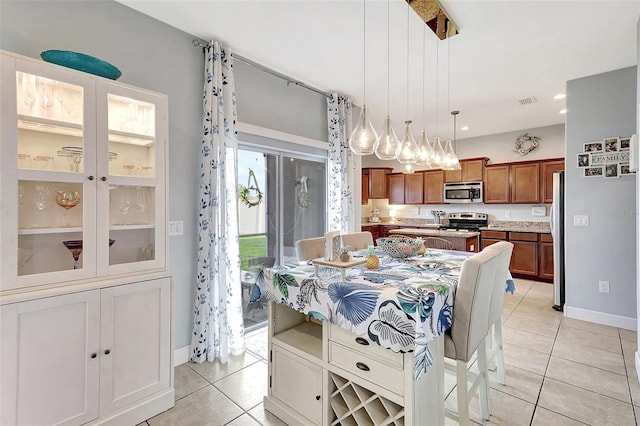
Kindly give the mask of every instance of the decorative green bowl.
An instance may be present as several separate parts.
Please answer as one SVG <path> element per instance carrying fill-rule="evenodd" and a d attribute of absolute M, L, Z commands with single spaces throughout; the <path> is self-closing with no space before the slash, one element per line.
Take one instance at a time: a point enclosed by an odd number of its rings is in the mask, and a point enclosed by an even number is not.
<path fill-rule="evenodd" d="M 70 68 L 114 80 L 116 80 L 123 74 L 118 68 L 102 60 L 86 54 L 71 51 L 55 50 L 48 50 L 41 53 L 41 56 L 44 61 Z"/>

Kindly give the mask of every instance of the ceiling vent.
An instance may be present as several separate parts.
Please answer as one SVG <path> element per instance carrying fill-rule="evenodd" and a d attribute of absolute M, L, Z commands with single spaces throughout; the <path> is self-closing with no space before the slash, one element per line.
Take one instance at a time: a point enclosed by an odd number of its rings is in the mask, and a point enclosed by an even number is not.
<path fill-rule="evenodd" d="M 523 106 L 529 105 L 532 104 L 537 103 L 537 101 L 536 97 L 531 96 L 533 97 L 523 98 L 518 100 L 519 103 Z"/>

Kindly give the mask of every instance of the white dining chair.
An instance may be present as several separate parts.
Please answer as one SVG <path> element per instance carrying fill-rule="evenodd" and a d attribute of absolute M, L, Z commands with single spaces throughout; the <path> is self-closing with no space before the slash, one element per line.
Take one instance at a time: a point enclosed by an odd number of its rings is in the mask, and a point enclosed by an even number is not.
<path fill-rule="evenodd" d="M 367 249 L 369 246 L 374 245 L 372 233 L 368 231 L 364 231 L 362 232 L 357 232 L 345 234 L 342 235 L 342 243 L 343 247 L 348 246 L 354 251 Z"/>
<path fill-rule="evenodd" d="M 455 367 L 458 411 L 445 410 L 445 414 L 452 419 L 457 420 L 460 425 L 468 425 L 470 421 L 469 416 L 469 406 L 470 396 L 478 389 L 482 419 L 488 420 L 490 415 L 489 386 L 487 373 L 486 340 L 491 325 L 490 320 L 490 309 L 497 270 L 500 259 L 500 252 L 495 250 L 484 250 L 463 261 L 459 281 L 456 291 L 453 309 L 452 327 L 445 333 L 444 344 L 444 356 L 455 361 Z M 473 361 L 473 355 L 477 352 L 478 374 L 468 371 L 469 363 Z M 467 385 L 470 380 L 472 383 L 469 389 Z"/>
<path fill-rule="evenodd" d="M 506 376 L 504 362 L 502 331 L 502 316 L 504 305 L 504 298 L 506 281 L 509 277 L 509 267 L 514 245 L 509 242 L 501 241 L 486 247 L 485 250 L 493 250 L 500 253 L 500 259 L 498 263 L 496 275 L 496 284 L 494 287 L 490 310 L 490 318 L 491 328 L 489 337 L 487 340 L 487 362 L 490 367 L 495 364 L 499 383 L 506 386 Z"/>
<path fill-rule="evenodd" d="M 295 242 L 296 255 L 299 261 L 305 261 L 322 257 L 324 259 L 325 251 L 325 240 L 324 236 L 316 238 L 302 239 Z"/>

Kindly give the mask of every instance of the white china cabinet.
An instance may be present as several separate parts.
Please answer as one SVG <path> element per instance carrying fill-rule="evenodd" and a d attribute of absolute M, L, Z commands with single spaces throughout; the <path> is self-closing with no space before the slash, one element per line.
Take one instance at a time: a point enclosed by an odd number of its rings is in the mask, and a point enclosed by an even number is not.
<path fill-rule="evenodd" d="M 166 209 L 167 96 L 0 50 L 0 138 L 0 313 L 2 322 L 0 380 L 0 424 L 79 424 L 120 423 L 135 424 L 174 405 L 172 363 L 172 281 L 166 269 Z"/>

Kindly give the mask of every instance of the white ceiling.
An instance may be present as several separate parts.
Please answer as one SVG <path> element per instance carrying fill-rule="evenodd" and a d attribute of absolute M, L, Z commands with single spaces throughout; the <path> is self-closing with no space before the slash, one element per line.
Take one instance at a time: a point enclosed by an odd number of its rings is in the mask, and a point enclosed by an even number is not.
<path fill-rule="evenodd" d="M 389 0 L 389 15 L 386 0 L 366 0 L 366 57 L 363 59 L 364 0 L 247 0 L 222 1 L 118 0 L 124 4 L 202 39 L 220 41 L 235 53 L 319 89 L 349 95 L 358 106 L 364 102 L 364 93 L 374 126 L 380 131 L 387 108 L 387 70 L 390 63 L 390 112 L 398 136 L 403 133 L 403 121 L 407 119 L 407 78 L 409 88 L 408 117 L 413 120 L 414 135 L 424 126 L 432 137 L 436 132 L 436 110 L 439 136 L 452 138 L 453 122 L 449 111 L 459 109 L 458 127 L 470 126 L 467 132 L 457 131 L 457 139 L 563 123 L 564 100 L 553 100 L 554 95 L 564 93 L 566 81 L 637 64 L 637 25 L 640 14 L 640 1 L 526 1 L 442 0 L 443 7 L 460 28 L 460 34 L 446 41 L 438 41 L 433 33 L 423 31 L 425 27 L 413 10 L 408 14 L 405 0 Z M 521 107 L 518 99 L 534 96 L 538 103 Z M 436 58 L 438 58 L 438 105 L 436 109 Z M 390 62 L 387 60 L 387 37 L 390 41 Z M 363 62 L 366 58 L 366 72 L 363 76 Z M 407 44 L 407 20 L 410 34 Z M 426 45 L 423 63 L 423 39 Z M 407 46 L 409 50 L 409 64 L 407 68 Z M 387 32 L 387 18 L 391 28 Z"/>

